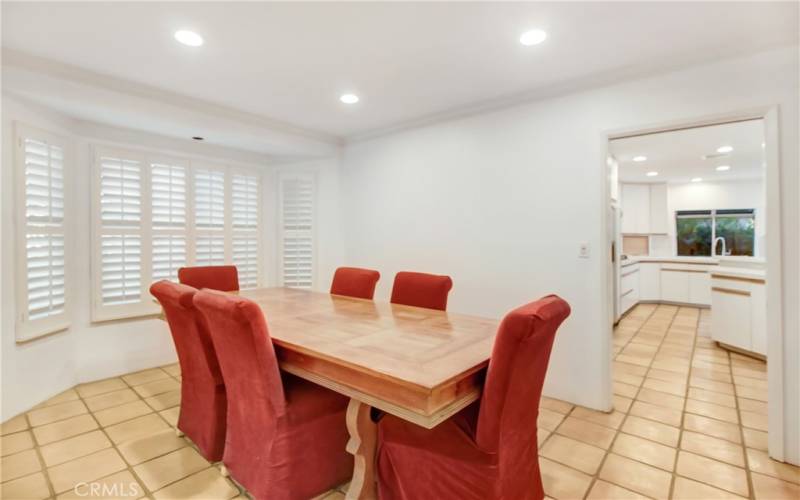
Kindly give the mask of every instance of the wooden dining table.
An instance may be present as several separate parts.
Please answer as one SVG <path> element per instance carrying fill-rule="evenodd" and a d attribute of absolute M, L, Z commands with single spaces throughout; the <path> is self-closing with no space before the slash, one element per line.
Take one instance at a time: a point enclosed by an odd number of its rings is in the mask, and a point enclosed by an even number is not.
<path fill-rule="evenodd" d="M 264 313 L 281 369 L 349 397 L 346 421 L 350 437 L 346 450 L 354 456 L 354 472 L 346 497 L 352 499 L 377 498 L 375 462 L 377 439 L 377 428 L 371 417 L 371 407 L 426 428 L 433 428 L 479 398 L 496 332 L 498 320 L 441 311 L 372 301 L 290 288 L 264 288 L 242 291 L 238 294 L 256 302 Z"/>

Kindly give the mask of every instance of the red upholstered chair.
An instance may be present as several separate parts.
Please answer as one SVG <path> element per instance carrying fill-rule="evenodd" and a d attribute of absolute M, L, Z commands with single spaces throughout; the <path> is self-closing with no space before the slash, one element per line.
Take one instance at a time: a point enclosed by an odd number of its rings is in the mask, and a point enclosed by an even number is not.
<path fill-rule="evenodd" d="M 178 278 L 180 283 L 188 285 L 198 289 L 206 288 L 223 291 L 239 291 L 238 271 L 236 266 L 229 265 L 227 266 L 209 266 L 183 267 L 178 270 Z"/>
<path fill-rule="evenodd" d="M 335 272 L 330 291 L 331 294 L 367 299 L 373 299 L 375 288 L 380 276 L 378 271 L 367 269 L 348 267 L 340 267 Z"/>
<path fill-rule="evenodd" d="M 223 462 L 232 476 L 257 499 L 306 499 L 314 497 L 348 480 L 353 472 L 353 458 L 345 450 L 349 438 L 345 420 L 348 398 L 297 377 L 280 371 L 265 319 L 259 306 L 244 298 L 212 291 L 200 291 L 195 296 L 194 303 L 208 322 L 228 394 L 227 434 Z"/>
<path fill-rule="evenodd" d="M 410 499 L 542 499 L 544 495 L 538 463 L 537 422 L 539 402 L 556 330 L 570 313 L 569 305 L 557 296 L 552 295 L 510 311 L 502 321 L 496 338 L 481 400 L 431 430 L 425 429 L 387 414 L 379 423 L 378 480 L 381 500 Z"/>
<path fill-rule="evenodd" d="M 445 276 L 413 272 L 398 272 L 394 281 L 391 298 L 391 303 L 441 310 L 446 310 L 448 294 L 452 287 L 452 281 L 449 276 Z"/>
<path fill-rule="evenodd" d="M 210 461 L 218 461 L 222 459 L 225 441 L 227 404 L 225 388 L 211 338 L 204 320 L 193 306 L 193 298 L 196 292 L 194 288 L 164 280 L 153 284 L 150 289 L 151 294 L 158 299 L 163 308 L 175 345 L 181 369 L 181 406 L 177 427 L 197 445 L 202 455 Z"/>

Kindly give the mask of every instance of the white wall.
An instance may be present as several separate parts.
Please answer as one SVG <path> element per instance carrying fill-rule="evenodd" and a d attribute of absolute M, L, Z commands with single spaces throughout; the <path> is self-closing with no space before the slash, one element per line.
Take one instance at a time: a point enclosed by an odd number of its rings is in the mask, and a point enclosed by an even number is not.
<path fill-rule="evenodd" d="M 755 257 L 765 258 L 766 219 L 764 182 L 758 178 L 750 180 L 708 181 L 693 183 L 669 184 L 667 190 L 667 202 L 669 223 L 667 236 L 651 236 L 651 250 L 650 255 L 659 256 L 674 256 L 677 252 L 675 217 L 675 212 L 685 210 L 740 209 L 756 209 L 756 240 Z"/>
<path fill-rule="evenodd" d="M 98 141 L 158 150 L 169 153 L 216 158 L 228 164 L 262 167 L 264 184 L 263 193 L 263 232 L 265 285 L 277 284 L 277 273 L 275 255 L 277 200 L 274 167 L 254 164 L 260 157 L 248 153 L 76 121 L 7 95 L 3 95 L 2 124 L 2 183 L 4 190 L 2 201 L 2 293 L 2 320 L 0 324 L 2 348 L 2 421 L 7 419 L 76 384 L 175 362 L 176 356 L 166 323 L 153 318 L 94 323 L 90 320 L 91 263 L 90 220 L 90 144 Z M 73 203 L 72 217 L 68 215 L 67 225 L 71 239 L 68 249 L 69 295 L 72 304 L 71 329 L 22 344 L 15 343 L 14 326 L 14 197 L 7 187 L 13 185 L 14 168 L 13 125 L 16 121 L 62 135 L 69 139 L 73 147 L 71 199 Z M 319 273 L 326 273 L 343 252 L 338 221 L 338 159 L 318 162 L 310 167 L 318 172 L 320 200 L 320 226 L 318 236 L 321 247 Z"/>
<path fill-rule="evenodd" d="M 794 47 L 677 71 L 668 74 L 541 101 L 405 131 L 345 146 L 342 172 L 347 263 L 379 269 L 383 275 L 377 297 L 387 299 L 394 272 L 405 269 L 451 274 L 454 281 L 450 310 L 499 317 L 513 307 L 547 293 L 558 293 L 570 303 L 574 312 L 558 334 L 544 392 L 550 395 L 598 409 L 611 408 L 608 325 L 602 223 L 606 211 L 604 185 L 607 134 L 612 131 L 627 131 L 780 104 L 784 276 L 784 311 L 786 384 L 785 431 L 786 459 L 800 463 L 798 345 L 798 131 L 798 49 Z M 577 257 L 581 241 L 589 242 L 592 254 L 588 260 Z"/>

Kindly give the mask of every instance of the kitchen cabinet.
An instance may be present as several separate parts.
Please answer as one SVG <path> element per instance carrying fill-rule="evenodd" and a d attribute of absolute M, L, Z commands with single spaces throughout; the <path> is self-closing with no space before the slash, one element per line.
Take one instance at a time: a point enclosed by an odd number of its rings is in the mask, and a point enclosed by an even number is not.
<path fill-rule="evenodd" d="M 661 264 L 656 262 L 649 263 L 645 262 L 640 262 L 639 267 L 640 271 L 639 292 L 641 301 L 657 301 L 661 300 L 661 283 L 660 278 L 661 268 Z"/>
<path fill-rule="evenodd" d="M 645 184 L 622 184 L 622 233 L 627 234 L 646 234 L 650 232 L 650 193 L 649 186 Z"/>
<path fill-rule="evenodd" d="M 623 314 L 640 301 L 640 268 L 638 263 L 633 263 L 621 268 L 620 289 L 620 314 Z"/>
<path fill-rule="evenodd" d="M 649 234 L 667 234 L 668 230 L 667 189 L 667 184 L 650 184 L 649 201 Z"/>
<path fill-rule="evenodd" d="M 711 283 L 710 274 L 704 271 L 692 271 L 688 273 L 688 302 L 692 304 L 705 305 L 711 305 Z"/>
<path fill-rule="evenodd" d="M 669 302 L 689 303 L 689 273 L 682 270 L 671 268 L 662 268 L 660 275 L 660 280 L 661 300 Z"/>
<path fill-rule="evenodd" d="M 711 280 L 711 335 L 713 340 L 741 349 L 766 356 L 767 350 L 766 309 L 766 287 L 763 279 L 758 279 L 712 275 Z"/>

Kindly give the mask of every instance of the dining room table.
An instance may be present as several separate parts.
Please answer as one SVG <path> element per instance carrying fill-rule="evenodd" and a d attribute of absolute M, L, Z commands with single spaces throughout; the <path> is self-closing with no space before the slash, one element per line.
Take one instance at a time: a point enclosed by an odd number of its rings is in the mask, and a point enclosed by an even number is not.
<path fill-rule="evenodd" d="M 350 499 L 377 499 L 376 469 L 377 426 L 372 417 L 373 408 L 429 429 L 433 428 L 477 400 L 480 396 L 499 320 L 469 315 L 354 298 L 300 289 L 275 287 L 239 291 L 239 295 L 257 303 L 263 311 L 281 369 L 351 398 L 345 416 L 350 437 L 346 450 L 354 456 L 354 472 L 345 498 Z"/>

